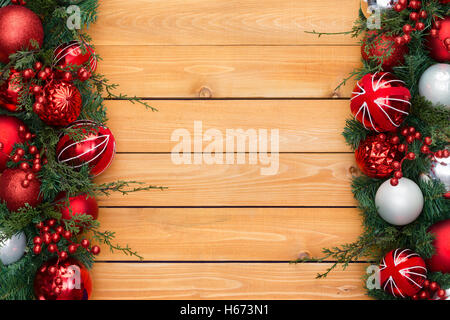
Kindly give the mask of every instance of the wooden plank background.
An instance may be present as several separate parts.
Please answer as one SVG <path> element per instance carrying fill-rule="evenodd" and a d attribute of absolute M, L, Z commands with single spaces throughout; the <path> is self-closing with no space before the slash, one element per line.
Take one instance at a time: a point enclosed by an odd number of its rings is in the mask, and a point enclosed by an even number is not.
<path fill-rule="evenodd" d="M 129 245 L 144 257 L 143 262 L 104 249 L 93 271 L 94 299 L 365 299 L 362 279 L 366 262 L 351 264 L 345 273 L 339 268 L 325 280 L 315 280 L 316 273 L 325 271 L 332 261 L 320 263 L 290 264 L 299 257 L 320 257 L 322 248 L 354 241 L 361 232 L 361 220 L 349 187 L 350 177 L 357 172 L 353 156 L 340 134 L 349 113 L 349 98 L 354 81 L 336 91 L 336 86 L 352 69 L 360 64 L 360 50 L 356 40 L 344 35 L 318 38 L 304 32 L 314 30 L 332 32 L 350 31 L 359 7 L 359 0 L 307 0 L 134 0 L 132 7 L 119 0 L 102 0 L 98 22 L 90 30 L 96 50 L 103 59 L 98 70 L 120 86 L 120 92 L 141 97 L 160 111 L 152 112 L 139 105 L 117 100 L 107 100 L 109 124 L 117 139 L 118 154 L 110 169 L 97 179 L 100 183 L 118 179 L 137 180 L 168 187 L 165 191 L 144 192 L 127 196 L 117 195 L 100 199 L 100 220 L 104 229 L 117 231 L 117 242 Z M 192 132 L 194 121 L 203 121 L 203 129 L 280 129 L 279 173 L 273 176 L 260 175 L 260 165 L 174 165 L 170 153 L 175 144 L 170 139 L 173 130 L 184 128 Z"/>

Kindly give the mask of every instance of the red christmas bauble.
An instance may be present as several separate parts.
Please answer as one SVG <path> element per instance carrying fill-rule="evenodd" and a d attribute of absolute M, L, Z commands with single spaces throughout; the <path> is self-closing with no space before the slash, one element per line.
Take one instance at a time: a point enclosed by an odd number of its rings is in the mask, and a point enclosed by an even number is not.
<path fill-rule="evenodd" d="M 403 81 L 394 78 L 392 74 L 387 73 L 366 74 L 360 81 L 358 81 L 351 98 L 351 111 L 355 118 L 363 124 L 366 129 L 374 130 L 378 132 L 383 132 L 396 130 L 401 124 L 409 113 L 411 102 L 410 104 L 411 95 L 409 91 L 405 86 Z"/>
<path fill-rule="evenodd" d="M 20 208 L 24 207 L 27 202 L 31 207 L 35 207 L 43 201 L 40 193 L 41 182 L 36 178 L 29 180 L 29 185 L 25 187 L 23 185 L 23 181 L 25 181 L 27 176 L 32 171 L 24 171 L 18 168 L 6 169 L 0 177 L 0 201 L 5 201 L 7 208 L 11 211 L 16 211 Z"/>
<path fill-rule="evenodd" d="M 391 143 L 390 139 L 385 136 L 383 140 L 383 134 L 379 135 L 368 135 L 365 140 L 361 141 L 355 153 L 356 162 L 363 173 L 372 178 L 384 179 L 390 176 L 393 172 L 392 163 L 396 161 L 400 162 L 403 157 L 402 153 L 398 151 L 397 145 Z"/>
<path fill-rule="evenodd" d="M 431 35 L 427 38 L 429 51 L 430 51 L 430 56 L 434 59 L 440 62 L 450 62 L 450 52 L 447 47 L 445 43 L 446 39 L 450 39 L 450 17 L 446 17 L 446 18 L 440 21 L 441 26 L 438 30 L 438 34 L 436 37 L 432 37 Z"/>
<path fill-rule="evenodd" d="M 408 249 L 396 249 L 389 252 L 383 259 L 380 265 L 380 281 L 382 289 L 396 297 L 411 297 L 418 293 L 422 289 L 423 283 L 427 277 L 427 271 L 424 260 L 416 253 Z"/>
<path fill-rule="evenodd" d="M 71 219 L 76 216 L 82 214 L 86 214 L 92 216 L 95 221 L 98 217 L 98 213 L 99 211 L 97 202 L 94 197 L 90 197 L 86 194 L 82 194 L 74 197 L 69 197 L 68 202 L 65 194 L 58 195 L 56 200 L 58 209 L 62 215 L 62 219 Z"/>
<path fill-rule="evenodd" d="M 86 164 L 90 166 L 92 175 L 97 176 L 106 170 L 110 165 L 115 155 L 116 145 L 114 137 L 111 131 L 106 127 L 87 120 L 81 120 L 74 123 L 70 128 L 73 129 L 78 129 L 87 135 L 80 141 L 73 141 L 69 135 L 65 135 L 61 137 L 59 142 L 56 147 L 57 161 L 65 164 L 75 169 L 80 168 Z"/>
<path fill-rule="evenodd" d="M 72 258 L 65 261 L 57 263 L 55 259 L 49 261 L 43 264 L 37 271 L 34 282 L 34 292 L 37 299 L 42 300 L 89 300 L 92 292 L 92 281 L 89 272 L 83 264 Z"/>
<path fill-rule="evenodd" d="M 362 45 L 361 50 L 362 56 L 365 61 L 368 61 L 375 57 L 378 64 L 382 63 L 383 70 L 391 71 L 394 66 L 400 65 L 404 63 L 404 57 L 408 52 L 408 46 L 405 44 L 396 44 L 394 36 L 388 36 L 384 34 L 379 34 L 374 31 L 367 32 L 367 33 Z"/>
<path fill-rule="evenodd" d="M 450 273 L 450 219 L 448 219 L 437 223 L 432 226 L 428 231 L 434 235 L 435 239 L 433 243 L 435 250 L 435 254 L 426 262 L 431 272 L 435 272 Z"/>
<path fill-rule="evenodd" d="M 97 67 L 97 59 L 94 51 L 88 44 L 77 41 L 72 41 L 61 45 L 55 50 L 54 57 L 55 64 L 62 68 L 66 68 L 71 65 L 74 66 L 82 66 L 89 63 L 90 72 L 94 72 Z"/>
<path fill-rule="evenodd" d="M 34 105 L 34 110 L 39 117 L 47 124 L 53 126 L 66 126 L 77 120 L 81 112 L 82 104 L 82 98 L 80 93 L 74 84 L 62 81 L 58 81 L 54 82 L 50 82 L 44 89 L 43 98 L 44 96 L 46 102 L 38 106 Z"/>
<path fill-rule="evenodd" d="M 19 127 L 22 126 L 26 128 L 25 124 L 22 121 L 15 117 L 3 115 L 0 115 L 0 169 L 0 173 L 6 169 L 6 165 L 9 159 L 8 157 L 13 150 L 15 145 L 24 143 L 25 141 L 24 134 L 19 133 Z"/>
<path fill-rule="evenodd" d="M 19 98 L 19 94 L 23 87 L 22 83 L 22 79 L 20 73 L 12 69 L 11 68 L 10 73 L 8 80 L 0 87 L 0 107 L 1 107 L 9 111 L 13 112 L 17 111 L 17 106 Z"/>
<path fill-rule="evenodd" d="M 30 49 L 36 49 L 31 46 L 30 40 L 35 40 L 41 47 L 43 43 L 44 33 L 42 24 L 40 18 L 32 11 L 25 7 L 16 5 L 11 5 L 0 8 L 0 62 L 7 64 L 9 61 L 9 55 L 25 48 Z"/>

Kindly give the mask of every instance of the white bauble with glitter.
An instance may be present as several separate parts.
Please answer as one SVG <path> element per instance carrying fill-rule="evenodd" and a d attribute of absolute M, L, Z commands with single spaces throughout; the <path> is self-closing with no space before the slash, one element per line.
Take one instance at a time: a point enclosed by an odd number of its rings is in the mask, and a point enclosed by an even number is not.
<path fill-rule="evenodd" d="M 26 237 L 24 232 L 20 232 L 8 239 L 3 242 L 0 242 L 0 260 L 4 265 L 8 265 L 16 262 L 21 259 L 25 252 L 26 246 Z"/>
<path fill-rule="evenodd" d="M 430 172 L 430 176 L 434 179 L 436 179 L 440 181 L 445 185 L 447 193 L 448 192 L 450 192 L 450 157 L 446 157 L 448 158 L 437 158 L 433 161 L 432 166 Z"/>
<path fill-rule="evenodd" d="M 406 225 L 414 221 L 418 218 L 422 211 L 424 203 L 424 197 L 418 185 L 413 181 L 407 178 L 400 178 L 398 186 L 392 186 L 389 180 L 385 181 L 379 188 L 376 193 L 375 202 L 379 215 L 386 221 L 391 224 L 398 226 Z"/>
<path fill-rule="evenodd" d="M 424 97 L 428 100 L 435 104 L 442 104 L 449 109 L 450 107 L 450 64 L 440 63 L 441 64 L 436 64 L 428 68 L 422 75 L 419 82 L 419 91 L 420 95 Z"/>

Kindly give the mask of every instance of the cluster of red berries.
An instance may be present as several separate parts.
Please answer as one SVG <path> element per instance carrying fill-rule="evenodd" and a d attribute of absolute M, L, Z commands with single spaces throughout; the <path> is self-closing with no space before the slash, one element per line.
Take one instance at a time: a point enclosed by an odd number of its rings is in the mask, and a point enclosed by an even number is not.
<path fill-rule="evenodd" d="M 411 0 L 413 1 L 403 0 L 398 0 L 394 7 L 397 12 L 401 12 L 409 8 L 414 11 L 410 12 L 409 18 L 412 23 L 416 23 L 414 27 L 410 24 L 404 24 L 403 29 L 404 34 L 395 38 L 395 42 L 400 45 L 408 43 L 411 41 L 411 32 L 416 31 L 421 31 L 425 29 L 425 23 L 420 20 L 424 20 L 428 17 L 428 13 L 424 10 L 421 10 L 422 6 L 421 1 Z"/>
<path fill-rule="evenodd" d="M 446 297 L 446 292 L 443 288 L 442 290 L 440 286 L 437 282 L 432 282 L 429 280 L 425 280 L 423 285 L 423 289 L 418 293 L 411 298 L 414 300 L 433 300 L 436 294 L 439 299 L 445 299 Z"/>
<path fill-rule="evenodd" d="M 47 160 L 45 156 L 42 156 L 42 152 L 35 146 L 31 144 L 31 140 L 37 136 L 28 132 L 24 125 L 20 125 L 18 129 L 20 135 L 25 141 L 25 149 L 21 147 L 17 148 L 10 154 L 5 155 L 12 161 L 19 164 L 18 167 L 22 170 L 27 173 L 24 180 L 21 182 L 23 188 L 28 188 L 32 180 L 36 179 L 36 174 L 40 172 L 43 165 L 47 164 Z M 0 151 L 2 153 L 3 145 L 0 141 Z"/>
<path fill-rule="evenodd" d="M 34 245 L 33 252 L 37 255 L 41 253 L 45 244 L 49 253 L 56 253 L 61 261 L 66 260 L 70 254 L 74 255 L 80 246 L 94 255 L 98 255 L 100 252 L 100 247 L 96 245 L 90 247 L 90 242 L 86 239 L 82 239 L 80 243 L 76 243 L 72 241 L 73 236 L 72 231 L 66 230 L 64 226 L 58 223 L 56 219 L 50 219 L 45 222 L 41 222 L 36 225 L 36 227 L 39 231 L 40 235 L 35 237 L 33 240 Z M 58 250 L 58 244 L 62 238 L 66 239 L 68 242 L 67 250 Z"/>
<path fill-rule="evenodd" d="M 28 3 L 24 0 L 11 0 L 11 4 L 16 5 L 21 5 L 23 6 L 27 4 Z"/>
<path fill-rule="evenodd" d="M 442 23 L 440 22 L 443 20 L 435 20 L 433 23 L 432 29 L 430 31 L 430 36 L 434 38 L 438 38 L 439 36 L 439 31 L 441 28 Z M 444 44 L 448 52 L 449 50 L 450 52 L 450 37 L 444 40 Z"/>

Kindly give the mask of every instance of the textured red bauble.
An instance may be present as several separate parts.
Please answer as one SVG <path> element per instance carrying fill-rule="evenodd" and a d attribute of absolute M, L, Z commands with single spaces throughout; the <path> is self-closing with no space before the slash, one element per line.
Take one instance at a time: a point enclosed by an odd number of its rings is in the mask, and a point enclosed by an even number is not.
<path fill-rule="evenodd" d="M 77 41 L 73 41 L 61 45 L 55 50 L 54 57 L 55 64 L 64 69 L 70 66 L 82 66 L 88 63 L 90 72 L 94 72 L 97 67 L 97 59 L 94 51 L 88 44 Z"/>
<path fill-rule="evenodd" d="M 91 197 L 86 194 L 82 194 L 77 196 L 71 197 L 68 198 L 68 202 L 65 194 L 61 194 L 56 197 L 57 206 L 57 210 L 61 212 L 62 216 L 62 219 L 71 219 L 76 216 L 82 214 L 86 214 L 91 216 L 95 221 L 98 217 L 98 211 L 99 211 L 97 202 L 95 198 Z"/>
<path fill-rule="evenodd" d="M 427 265 L 431 272 L 435 272 L 450 273 L 450 219 L 448 219 L 437 223 L 432 226 L 428 231 L 435 236 L 435 241 L 434 239 L 433 245 L 435 249 L 435 253 L 432 258 L 427 261 Z"/>
<path fill-rule="evenodd" d="M 59 263 L 54 259 L 47 262 L 39 268 L 36 274 L 34 282 L 34 292 L 37 299 L 42 300 L 87 300 L 90 298 L 92 291 L 92 281 L 89 272 L 83 264 L 72 258 L 71 258 Z"/>
<path fill-rule="evenodd" d="M 430 56 L 434 59 L 440 62 L 450 62 L 450 52 L 445 44 L 445 40 L 450 38 L 450 17 L 446 17 L 444 20 L 440 20 L 441 27 L 437 31 L 437 35 L 433 36 L 430 35 L 427 39 L 427 44 L 430 52 Z"/>
<path fill-rule="evenodd" d="M 13 54 L 22 49 L 36 49 L 31 46 L 30 40 L 35 40 L 42 47 L 44 35 L 43 28 L 40 18 L 32 11 L 22 6 L 11 5 L 0 8 L 0 62 L 5 63 L 9 63 L 9 55 Z"/>
<path fill-rule="evenodd" d="M 22 126 L 26 128 L 25 124 L 17 118 L 12 116 L 0 115 L 0 142 L 1 146 L 0 153 L 0 173 L 6 169 L 6 165 L 9 159 L 8 157 L 13 150 L 16 144 L 20 144 L 25 142 L 25 135 L 19 132 L 19 127 Z"/>
<path fill-rule="evenodd" d="M 17 111 L 17 107 L 19 98 L 19 94 L 23 87 L 22 82 L 21 74 L 13 69 L 11 69 L 10 74 L 8 79 L 0 88 L 0 107 L 9 111 L 13 112 Z"/>
<path fill-rule="evenodd" d="M 111 131 L 106 127 L 87 120 L 81 120 L 74 123 L 70 128 L 81 130 L 86 136 L 80 141 L 73 141 L 69 135 L 63 135 L 56 147 L 57 161 L 65 164 L 75 169 L 78 169 L 87 164 L 90 166 L 92 175 L 97 176 L 107 169 L 110 165 L 115 155 L 116 145 L 114 137 Z"/>
<path fill-rule="evenodd" d="M 382 63 L 382 68 L 387 71 L 391 71 L 394 66 L 400 65 L 404 63 L 404 57 L 408 52 L 408 46 L 405 44 L 400 44 L 396 43 L 394 36 L 388 36 L 384 34 L 379 34 L 375 31 L 367 32 L 366 36 L 363 41 L 361 49 L 362 56 L 365 61 L 369 61 L 375 58 L 378 64 Z"/>
<path fill-rule="evenodd" d="M 52 126 L 66 126 L 77 120 L 81 112 L 82 104 L 82 98 L 80 93 L 74 84 L 62 81 L 50 82 L 45 88 L 43 96 L 46 102 L 41 107 L 37 108 L 35 106 L 34 110 L 45 123 Z"/>
<path fill-rule="evenodd" d="M 43 201 L 40 193 L 41 182 L 35 178 L 32 180 L 26 180 L 30 182 L 27 187 L 23 187 L 22 183 L 31 171 L 24 171 L 18 168 L 13 169 L 6 169 L 0 177 L 0 201 L 4 201 L 10 211 L 16 211 L 20 208 L 24 207 L 27 202 L 31 207 L 35 207 Z"/>
<path fill-rule="evenodd" d="M 378 132 L 383 132 L 396 130 L 401 124 L 409 113 L 411 102 L 410 104 L 411 95 L 409 91 L 405 86 L 404 82 L 395 78 L 391 73 L 377 73 L 373 74 L 369 73 L 362 78 L 356 85 L 351 100 L 351 111 L 357 120 L 361 122 L 366 129 L 374 130 Z"/>
<path fill-rule="evenodd" d="M 427 277 L 427 271 L 424 260 L 419 255 L 408 249 L 396 249 L 389 252 L 383 259 L 380 265 L 380 283 L 384 291 L 391 294 L 396 297 L 411 297 L 418 293 L 422 289 L 423 284 Z"/>
<path fill-rule="evenodd" d="M 361 141 L 355 153 L 356 162 L 363 173 L 372 178 L 384 179 L 390 176 L 394 170 L 392 163 L 396 161 L 400 162 L 403 157 L 402 153 L 397 150 L 397 145 L 392 143 L 390 139 L 383 138 L 381 135 L 372 134 L 372 135 L 367 136 L 365 140 Z"/>

